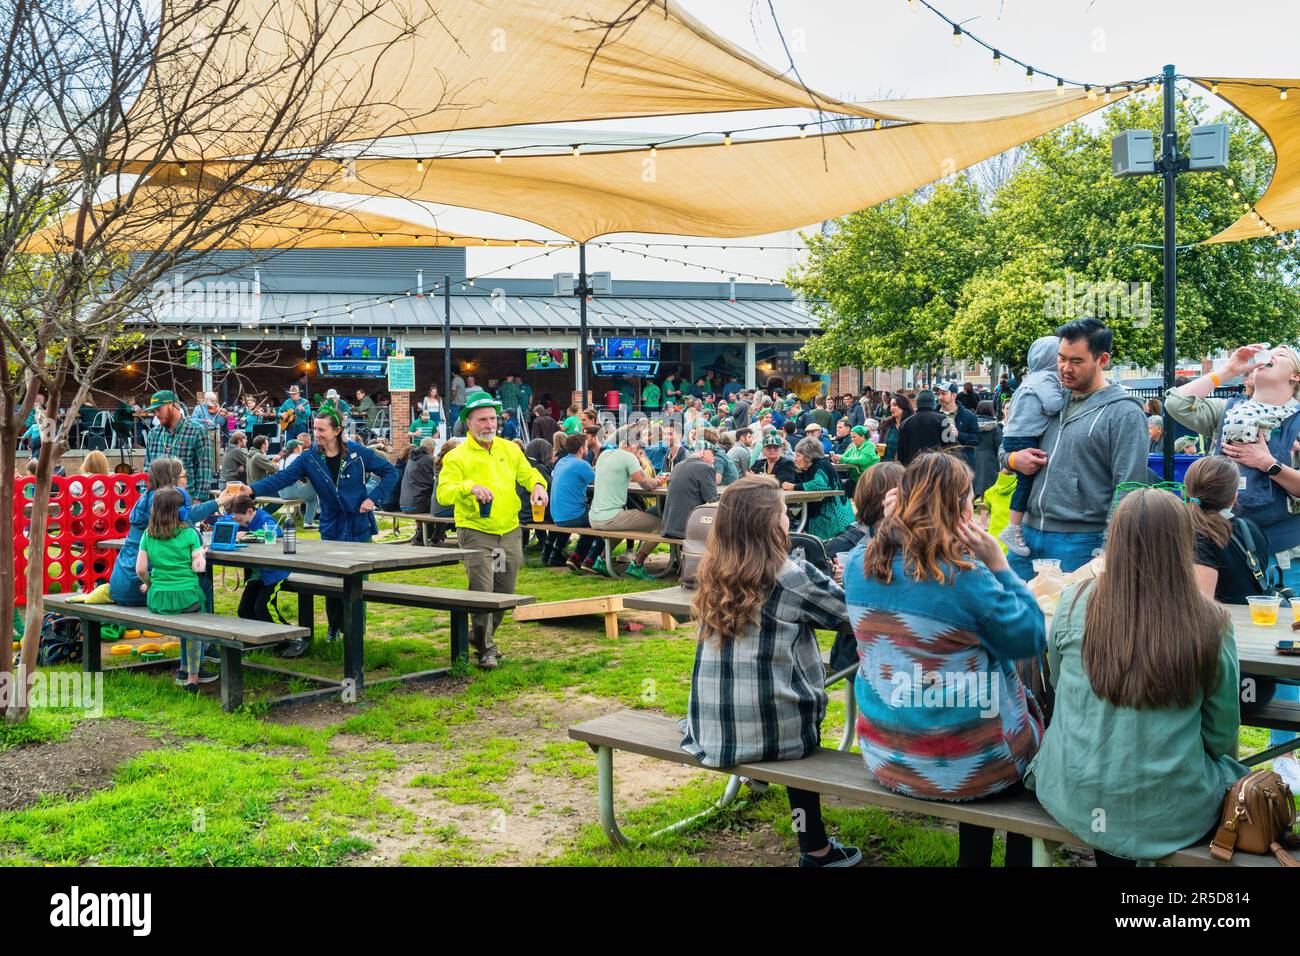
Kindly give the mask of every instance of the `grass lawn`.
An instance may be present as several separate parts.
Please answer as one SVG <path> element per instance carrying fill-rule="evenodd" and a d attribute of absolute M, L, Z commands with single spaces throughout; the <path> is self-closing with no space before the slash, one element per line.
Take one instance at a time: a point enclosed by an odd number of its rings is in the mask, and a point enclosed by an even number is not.
<path fill-rule="evenodd" d="M 631 706 L 678 716 L 685 711 L 693 653 L 693 630 L 663 631 L 658 614 L 623 614 L 645 627 L 607 640 L 599 617 L 519 624 L 508 618 L 496 638 L 505 656 L 496 672 L 470 671 L 442 682 L 372 689 L 360 704 L 323 703 L 270 712 L 256 697 L 305 689 L 252 671 L 245 677 L 251 703 L 238 713 L 222 714 L 213 684 L 196 699 L 172 684 L 171 674 L 106 674 L 104 716 L 95 720 L 71 711 L 38 710 L 26 724 L 0 727 L 0 863 L 12 865 L 438 865 L 442 864 L 635 865 L 790 865 L 796 854 L 784 793 L 778 786 L 641 849 L 614 850 L 596 825 L 596 763 L 587 746 L 568 740 L 566 728 L 583 719 Z M 619 810 L 624 831 L 635 838 L 710 806 L 726 783 L 718 774 L 620 754 L 615 757 Z M 830 827 L 877 865 L 950 865 L 956 861 L 956 830 L 933 820 L 831 803 L 826 814 Z M 445 666 L 450 642 L 445 614 L 371 604 L 367 620 L 367 676 L 372 678 Z M 663 583 L 606 579 L 543 568 L 531 549 L 518 589 L 543 601 L 661 587 Z M 286 666 L 338 676 L 343 649 L 324 643 L 323 610 L 319 609 L 311 654 Z M 456 566 L 383 575 L 389 580 L 466 587 L 464 568 Z M 235 571 L 217 569 L 217 610 L 235 613 Z M 832 693 L 823 739 L 838 741 L 845 713 L 838 691 Z M 1266 746 L 1267 732 L 1243 728 L 1241 741 L 1248 752 Z M 286 620 L 295 621 L 295 597 L 284 595 L 279 606 Z M 1060 861 L 1079 862 L 1083 856 L 1066 850 Z"/>

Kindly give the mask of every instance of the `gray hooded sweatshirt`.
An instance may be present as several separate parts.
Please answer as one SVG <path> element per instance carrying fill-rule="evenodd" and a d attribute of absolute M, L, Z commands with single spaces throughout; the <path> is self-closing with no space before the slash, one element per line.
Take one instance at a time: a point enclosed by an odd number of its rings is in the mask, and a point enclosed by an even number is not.
<path fill-rule="evenodd" d="M 1117 485 L 1126 482 L 1148 481 L 1148 437 L 1146 415 L 1138 399 L 1118 385 L 1105 385 L 1072 407 L 1069 397 L 1057 416 L 1050 421 L 1039 445 L 1048 455 L 1047 464 L 1036 473 L 1025 521 L 1030 526 L 1046 532 L 1075 533 L 1095 533 L 1105 530 Z M 1004 449 L 999 456 L 1000 464 L 1005 468 L 1008 454 Z"/>
<path fill-rule="evenodd" d="M 1029 373 L 1014 393 L 1003 429 L 1004 437 L 1024 438 L 1041 436 L 1046 429 L 1049 420 L 1057 415 L 1065 403 L 1066 392 L 1061 385 L 1057 365 L 1060 337 L 1049 335 L 1035 339 L 1028 352 Z"/>

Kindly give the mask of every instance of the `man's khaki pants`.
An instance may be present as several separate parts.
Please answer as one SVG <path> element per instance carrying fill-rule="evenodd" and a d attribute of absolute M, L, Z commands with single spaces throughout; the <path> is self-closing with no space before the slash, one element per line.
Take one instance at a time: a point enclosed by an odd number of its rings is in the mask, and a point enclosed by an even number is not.
<path fill-rule="evenodd" d="M 504 535 L 494 535 L 467 528 L 457 528 L 457 539 L 461 547 L 478 552 L 465 558 L 470 590 L 492 593 L 514 593 L 519 571 L 523 561 L 521 530 L 517 527 Z M 504 614 L 500 611 L 491 613 L 477 613 L 472 615 L 470 642 L 479 658 L 498 652 L 493 640 L 494 631 L 501 625 Z"/>
<path fill-rule="evenodd" d="M 659 516 L 633 509 L 623 509 L 612 519 L 605 521 L 591 521 L 590 526 L 598 530 L 612 531 L 631 530 L 629 531 L 657 532 L 661 526 Z M 647 557 L 657 547 L 657 543 L 652 541 L 642 541 L 639 546 L 636 553 L 637 564 L 644 564 Z"/>

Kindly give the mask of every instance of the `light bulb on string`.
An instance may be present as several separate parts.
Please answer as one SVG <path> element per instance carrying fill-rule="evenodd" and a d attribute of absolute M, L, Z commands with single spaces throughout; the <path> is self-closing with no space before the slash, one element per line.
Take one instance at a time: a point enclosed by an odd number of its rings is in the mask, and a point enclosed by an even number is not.
<path fill-rule="evenodd" d="M 424 161 L 421 157 L 421 159 L 417 159 L 417 172 L 424 172 Z"/>
<path fill-rule="evenodd" d="M 954 24 L 953 27 L 953 40 L 952 40 L 954 48 L 960 47 L 962 40 L 962 31 L 959 25 Z"/>
<path fill-rule="evenodd" d="M 1002 65 L 1002 59 L 999 51 L 994 49 L 992 63 L 994 71 L 1000 69 Z"/>
<path fill-rule="evenodd" d="M 1034 71 L 1032 67 L 1026 67 L 1025 81 L 1026 87 L 1032 84 L 1034 77 Z"/>
<path fill-rule="evenodd" d="M 1212 94 L 1217 95 L 1219 92 L 1219 84 L 1216 82 L 1211 84 L 1210 90 Z"/>
<path fill-rule="evenodd" d="M 1064 95 L 1064 80 L 1058 77 L 1056 85 L 1056 95 L 1059 97 Z"/>
<path fill-rule="evenodd" d="M 1283 87 L 1280 91 L 1280 95 L 1279 98 L 1284 101 L 1288 99 L 1288 88 Z"/>
<path fill-rule="evenodd" d="M 807 129 L 806 125 L 801 125 L 798 127 L 799 131 L 799 138 L 802 139 L 806 138 L 807 134 Z"/>
<path fill-rule="evenodd" d="M 580 157 L 581 144 L 573 144 L 571 148 L 573 158 L 574 157 Z"/>
<path fill-rule="evenodd" d="M 1089 101 L 1096 101 L 1098 95 L 1091 85 L 1084 85 L 1085 92 Z"/>
<path fill-rule="evenodd" d="M 724 133 L 723 145 L 730 146 L 732 143 L 732 136 L 731 132 Z"/>

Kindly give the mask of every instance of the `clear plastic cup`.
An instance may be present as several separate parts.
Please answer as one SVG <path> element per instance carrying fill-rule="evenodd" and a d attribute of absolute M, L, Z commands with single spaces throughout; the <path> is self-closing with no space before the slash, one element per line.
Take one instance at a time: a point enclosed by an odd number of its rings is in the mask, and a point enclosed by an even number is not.
<path fill-rule="evenodd" d="M 1272 595 L 1258 595 L 1247 597 L 1252 624 L 1259 626 L 1272 626 L 1276 624 L 1281 600 L 1280 596 Z"/>
<path fill-rule="evenodd" d="M 1061 565 L 1059 559 L 1034 559 L 1032 562 L 1033 571 L 1037 574 L 1046 573 L 1061 574 Z"/>

